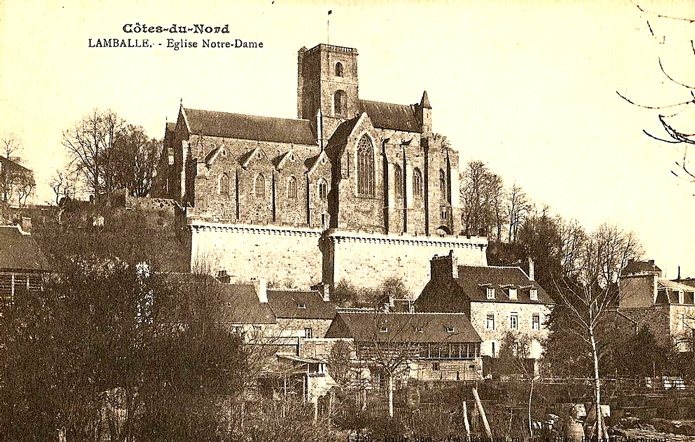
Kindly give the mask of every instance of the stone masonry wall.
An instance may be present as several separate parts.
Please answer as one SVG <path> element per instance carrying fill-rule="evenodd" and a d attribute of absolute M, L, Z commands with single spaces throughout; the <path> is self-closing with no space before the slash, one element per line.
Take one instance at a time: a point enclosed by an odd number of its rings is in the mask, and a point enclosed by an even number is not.
<path fill-rule="evenodd" d="M 501 343 L 508 331 L 514 331 L 528 336 L 538 342 L 531 347 L 532 357 L 540 357 L 540 344 L 548 335 L 548 330 L 546 326 L 547 316 L 550 312 L 550 308 L 543 304 L 524 304 L 508 302 L 471 302 L 471 323 L 482 339 L 481 355 L 493 356 L 492 343 L 495 343 L 494 355 L 498 356 Z M 515 331 L 510 328 L 510 315 L 513 311 L 518 314 L 518 327 Z M 532 313 L 538 313 L 540 317 L 540 330 L 532 330 Z M 495 314 L 495 329 L 487 329 L 487 313 Z"/>
<path fill-rule="evenodd" d="M 430 260 L 435 254 L 444 255 L 454 249 L 462 265 L 487 265 L 485 250 L 487 246 L 487 240 L 479 237 L 445 237 L 373 234 L 344 232 L 331 229 L 323 234 L 321 247 L 324 259 L 323 282 L 334 285 L 345 279 L 360 287 L 377 287 L 388 277 L 397 277 L 403 280 L 413 299 L 418 296 L 430 278 Z"/>
<path fill-rule="evenodd" d="M 247 281 L 254 277 L 263 277 L 276 286 L 291 286 L 304 288 L 321 281 L 321 255 L 318 245 L 322 230 L 318 229 L 281 227 L 277 226 L 260 226 L 196 222 L 190 225 L 191 245 L 191 267 L 195 267 L 200 263 L 205 263 L 207 268 L 214 272 L 220 269 L 226 269 L 232 278 L 241 281 Z"/>

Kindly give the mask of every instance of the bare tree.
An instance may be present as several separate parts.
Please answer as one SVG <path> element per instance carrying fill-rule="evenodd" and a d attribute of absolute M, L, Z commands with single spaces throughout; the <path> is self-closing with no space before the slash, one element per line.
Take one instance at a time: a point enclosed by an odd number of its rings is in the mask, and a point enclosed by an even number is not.
<path fill-rule="evenodd" d="M 87 186 L 96 197 L 108 189 L 106 167 L 108 158 L 107 153 L 113 146 L 119 133 L 124 125 L 124 121 L 111 110 L 101 111 L 95 108 L 91 113 L 84 117 L 71 128 L 63 132 L 62 143 L 71 158 L 71 164 L 85 181 Z"/>
<path fill-rule="evenodd" d="M 601 340 L 600 330 L 604 325 L 608 310 L 613 306 L 617 299 L 616 284 L 620 271 L 630 258 L 637 258 L 641 253 L 641 248 L 634 234 L 625 232 L 616 227 L 604 224 L 592 233 L 579 250 L 580 254 L 577 259 L 580 264 L 574 275 L 569 275 L 556 282 L 558 294 L 562 301 L 561 308 L 565 311 L 569 324 L 567 331 L 579 340 L 590 356 L 592 363 L 594 402 L 596 409 L 596 416 L 600 417 L 601 391 L 601 383 L 599 371 Z M 602 419 L 597 418 L 596 427 L 598 441 L 603 439 Z"/>
<path fill-rule="evenodd" d="M 642 131 L 648 136 L 660 142 L 682 146 L 682 159 L 675 160 L 675 168 L 670 171 L 675 176 L 689 183 L 695 183 L 695 171 L 691 166 L 693 157 L 688 155 L 690 147 L 695 144 L 695 133 L 692 126 L 692 113 L 695 102 L 695 78 L 689 79 L 680 78 L 671 72 L 672 67 L 665 63 L 660 54 L 658 58 L 658 67 L 665 78 L 672 85 L 683 90 L 684 99 L 657 105 L 652 103 L 647 104 L 641 103 L 629 97 L 627 93 L 615 92 L 623 99 L 631 104 L 647 110 L 658 111 L 658 118 L 659 124 L 665 135 L 656 135 L 646 130 Z M 645 22 L 648 33 L 654 38 L 654 42 L 660 48 L 665 48 L 669 47 L 686 52 L 691 56 L 695 57 L 695 44 L 693 39 L 672 38 L 666 39 L 667 35 L 678 26 L 685 26 L 695 24 L 695 17 L 680 16 L 679 13 L 662 13 L 666 11 L 651 10 L 642 6 L 638 0 L 632 0 Z M 666 3 L 661 3 L 660 8 L 668 7 Z M 675 61 L 682 65 L 682 58 Z M 662 55 L 667 51 L 661 49 Z M 673 6 L 676 2 L 672 2 L 669 6 Z"/>
<path fill-rule="evenodd" d="M 529 381 L 528 410 L 528 428 L 530 436 L 533 436 L 532 415 L 531 413 L 534 388 L 534 382 L 536 378 L 534 367 L 534 361 L 531 360 L 531 340 L 528 335 L 522 334 L 512 331 L 508 331 L 504 337 L 500 346 L 499 358 L 499 362 L 505 372 L 509 372 L 516 374 Z"/>
<path fill-rule="evenodd" d="M 58 169 L 51 179 L 49 185 L 54 193 L 56 205 L 60 204 L 61 199 L 66 198 L 73 198 L 76 191 L 76 174 L 68 170 L 62 171 Z"/>
<path fill-rule="evenodd" d="M 22 150 L 22 146 L 20 141 L 18 137 L 12 133 L 3 135 L 0 139 L 0 154 L 6 158 L 12 160 L 17 160 L 18 155 Z"/>
<path fill-rule="evenodd" d="M 525 191 L 516 183 L 514 183 L 507 193 L 507 207 L 506 211 L 508 218 L 508 241 L 511 243 L 516 242 L 519 229 L 532 209 L 532 204 Z"/>
<path fill-rule="evenodd" d="M 493 228 L 496 228 L 497 239 L 501 238 L 502 225 L 506 216 L 503 202 L 504 196 L 504 187 L 501 177 L 495 174 L 481 161 L 472 161 L 467 164 L 465 169 L 461 174 L 461 186 L 460 193 L 463 204 L 462 218 L 464 229 L 467 234 L 482 234 L 487 236 L 491 235 Z"/>

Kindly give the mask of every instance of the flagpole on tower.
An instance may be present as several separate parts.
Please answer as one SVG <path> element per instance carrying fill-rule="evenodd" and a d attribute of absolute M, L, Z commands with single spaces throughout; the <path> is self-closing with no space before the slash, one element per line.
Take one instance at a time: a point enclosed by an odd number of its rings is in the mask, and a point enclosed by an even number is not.
<path fill-rule="evenodd" d="M 327 15 L 327 44 L 330 44 L 330 31 L 329 33 L 330 15 L 332 14 L 332 10 L 328 10 Z"/>

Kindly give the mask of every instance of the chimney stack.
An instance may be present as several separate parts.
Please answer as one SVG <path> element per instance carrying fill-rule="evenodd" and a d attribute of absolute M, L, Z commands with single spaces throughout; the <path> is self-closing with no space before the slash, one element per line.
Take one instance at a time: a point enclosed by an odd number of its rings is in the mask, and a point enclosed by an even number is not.
<path fill-rule="evenodd" d="M 267 292 L 267 281 L 262 278 L 256 278 L 252 280 L 252 281 L 257 295 L 261 303 L 268 303 Z"/>
<path fill-rule="evenodd" d="M 226 270 L 227 269 L 219 269 L 217 275 L 216 274 L 216 279 L 221 283 L 227 284 L 231 283 L 231 277 Z"/>
<path fill-rule="evenodd" d="M 680 264 L 677 268 L 677 280 L 680 281 L 681 279 L 681 269 Z"/>
<path fill-rule="evenodd" d="M 435 255 L 431 260 L 431 279 L 453 279 L 458 278 L 458 260 L 452 249 L 449 254 L 444 256 L 439 256 Z"/>
<path fill-rule="evenodd" d="M 528 260 L 528 276 L 531 281 L 535 280 L 535 264 L 532 258 L 529 255 Z"/>

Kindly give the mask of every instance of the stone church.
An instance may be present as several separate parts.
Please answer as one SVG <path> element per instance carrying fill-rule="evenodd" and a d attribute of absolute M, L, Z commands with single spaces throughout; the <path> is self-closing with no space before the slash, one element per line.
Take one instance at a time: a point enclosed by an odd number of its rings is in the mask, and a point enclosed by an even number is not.
<path fill-rule="evenodd" d="M 360 99 L 357 49 L 320 43 L 311 49 L 301 48 L 298 52 L 297 119 L 287 119 L 180 107 L 176 123 L 166 123 L 163 153 L 159 164 L 154 196 L 175 199 L 184 209 L 184 217 L 191 253 L 191 266 L 206 260 L 206 266 L 224 270 L 240 279 L 263 275 L 278 285 L 306 285 L 322 282 L 329 287 L 344 278 L 361 285 L 375 285 L 389 276 L 402 277 L 416 296 L 427 281 L 430 257 L 453 249 L 471 264 L 485 265 L 486 239 L 457 236 L 461 229 L 459 200 L 458 153 L 450 148 L 444 137 L 433 132 L 432 108 L 426 91 L 417 104 L 404 105 Z"/>

